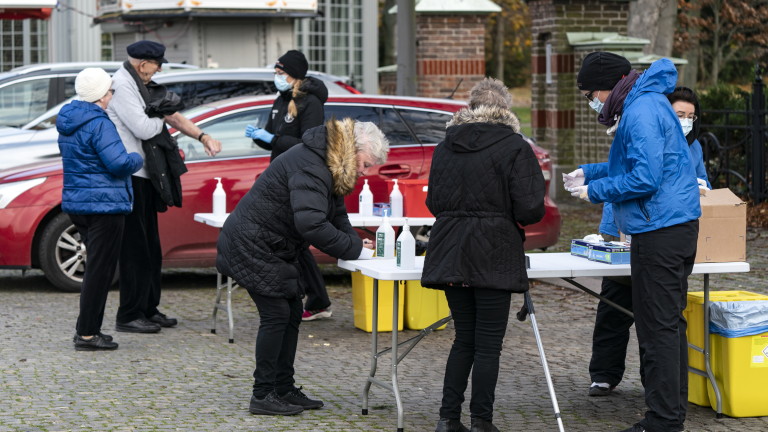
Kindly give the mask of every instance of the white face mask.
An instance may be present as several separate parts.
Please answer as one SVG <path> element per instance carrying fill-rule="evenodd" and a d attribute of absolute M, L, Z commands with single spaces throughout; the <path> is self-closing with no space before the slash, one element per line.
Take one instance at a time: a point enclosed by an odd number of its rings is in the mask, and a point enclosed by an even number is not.
<path fill-rule="evenodd" d="M 275 74 L 274 81 L 275 86 L 276 86 L 279 91 L 286 91 L 290 89 L 291 88 L 291 84 L 287 82 L 285 75 L 283 75 Z"/>
<path fill-rule="evenodd" d="M 598 113 L 602 111 L 604 104 L 604 103 L 600 101 L 597 97 L 595 97 L 589 102 L 589 106 L 593 109 Z"/>
<path fill-rule="evenodd" d="M 693 120 L 689 118 L 681 118 L 680 121 L 684 135 L 688 135 L 691 131 L 693 127 Z"/>

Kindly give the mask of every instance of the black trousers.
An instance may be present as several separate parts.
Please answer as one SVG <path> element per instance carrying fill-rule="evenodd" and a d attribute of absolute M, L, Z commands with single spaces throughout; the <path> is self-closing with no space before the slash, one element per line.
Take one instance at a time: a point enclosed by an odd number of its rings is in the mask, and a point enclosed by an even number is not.
<path fill-rule="evenodd" d="M 248 292 L 258 308 L 260 320 L 255 349 L 256 368 L 253 374 L 254 378 L 253 395 L 261 399 L 273 390 L 280 395 L 284 394 L 294 389 L 294 364 L 303 309 L 302 303 L 300 298 L 289 299 L 268 297 L 257 294 L 249 290 Z"/>
<path fill-rule="evenodd" d="M 120 255 L 120 245 L 123 233 L 125 216 L 121 214 L 111 215 L 91 214 L 93 215 L 69 215 L 81 236 L 87 250 L 87 262 L 80 295 L 80 312 L 77 320 L 76 329 L 77 334 L 83 336 L 90 336 L 98 334 L 101 330 L 107 296 L 113 280 Z"/>
<path fill-rule="evenodd" d="M 592 342 L 592 355 L 589 367 L 589 371 L 592 382 L 607 383 L 612 386 L 617 386 L 622 380 L 625 370 L 625 360 L 630 334 L 630 328 L 634 322 L 633 318 L 609 305 L 601 300 L 598 304 Z M 632 312 L 632 289 L 630 277 L 617 277 L 613 278 L 603 277 L 600 295 Z"/>
<path fill-rule="evenodd" d="M 440 413 L 440 418 L 459 419 L 470 372 L 472 372 L 472 392 L 470 402 L 470 413 L 472 417 L 492 421 L 495 392 L 499 369 L 499 360 L 509 316 L 511 293 L 503 290 L 460 287 L 445 287 L 446 298 L 454 320 L 455 338 L 446 365 L 442 402 Z"/>
<path fill-rule="evenodd" d="M 149 179 L 132 176 L 134 199 L 133 211 L 126 217 L 119 265 L 120 271 L 120 305 L 117 313 L 116 322 L 125 323 L 141 318 L 148 318 L 158 313 L 157 307 L 160 303 L 161 289 L 162 251 L 159 237 L 157 212 L 155 205 L 157 194 Z"/>
<path fill-rule="evenodd" d="M 695 258 L 698 233 L 698 219 L 689 222 L 632 236 L 631 250 L 633 307 L 635 316 L 635 323 L 639 344 L 642 351 L 641 362 L 645 375 L 645 400 L 648 409 L 641 423 L 647 430 L 655 432 L 682 431 L 686 415 L 688 386 L 686 322 L 682 314 L 687 302 L 687 278 L 691 274 Z"/>
<path fill-rule="evenodd" d="M 306 297 L 304 307 L 307 310 L 315 310 L 326 309 L 330 307 L 331 303 L 322 275 L 309 248 L 305 248 L 299 255 L 298 259 L 300 270 L 300 283 L 302 286 Z"/>

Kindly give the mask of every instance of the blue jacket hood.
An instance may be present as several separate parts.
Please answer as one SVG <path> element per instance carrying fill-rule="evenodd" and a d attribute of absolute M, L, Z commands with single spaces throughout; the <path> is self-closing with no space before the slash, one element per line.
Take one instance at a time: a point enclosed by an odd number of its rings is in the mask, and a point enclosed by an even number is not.
<path fill-rule="evenodd" d="M 677 71 L 673 63 L 665 58 L 652 63 L 650 67 L 641 74 L 625 99 L 624 106 L 625 110 L 630 105 L 640 96 L 645 93 L 650 92 L 666 94 L 672 93 L 675 89 L 678 77 Z"/>
<path fill-rule="evenodd" d="M 71 136 L 84 125 L 99 117 L 103 117 L 108 118 L 106 112 L 99 106 L 94 103 L 76 100 L 63 106 L 58 115 L 56 123 L 57 129 L 60 134 L 67 136 Z"/>

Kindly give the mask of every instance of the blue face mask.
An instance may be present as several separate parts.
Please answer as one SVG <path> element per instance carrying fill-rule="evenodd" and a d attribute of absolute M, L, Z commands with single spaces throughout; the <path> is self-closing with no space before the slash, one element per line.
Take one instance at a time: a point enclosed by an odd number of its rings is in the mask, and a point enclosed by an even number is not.
<path fill-rule="evenodd" d="M 688 135 L 691 131 L 693 127 L 693 120 L 689 118 L 682 118 L 681 120 L 680 118 L 681 125 L 684 135 Z"/>
<path fill-rule="evenodd" d="M 595 97 L 589 102 L 589 106 L 593 109 L 598 113 L 602 111 L 604 104 L 604 103 L 600 101 L 597 97 Z"/>
<path fill-rule="evenodd" d="M 279 91 L 286 91 L 290 89 L 291 88 L 291 84 L 287 82 L 286 76 L 284 75 L 275 74 L 274 81 L 275 86 L 276 86 Z"/>

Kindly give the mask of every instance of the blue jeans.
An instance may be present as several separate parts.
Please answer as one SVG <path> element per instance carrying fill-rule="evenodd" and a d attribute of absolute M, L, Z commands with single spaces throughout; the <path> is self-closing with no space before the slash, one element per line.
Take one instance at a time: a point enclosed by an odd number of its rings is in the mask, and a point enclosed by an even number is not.
<path fill-rule="evenodd" d="M 472 392 L 470 402 L 470 413 L 472 417 L 492 421 L 500 354 L 509 316 L 511 292 L 494 289 L 459 287 L 445 287 L 446 297 L 453 317 L 455 329 L 455 338 L 447 361 L 444 382 L 442 404 L 440 411 L 440 418 L 459 419 L 470 372 L 472 372 Z"/>

